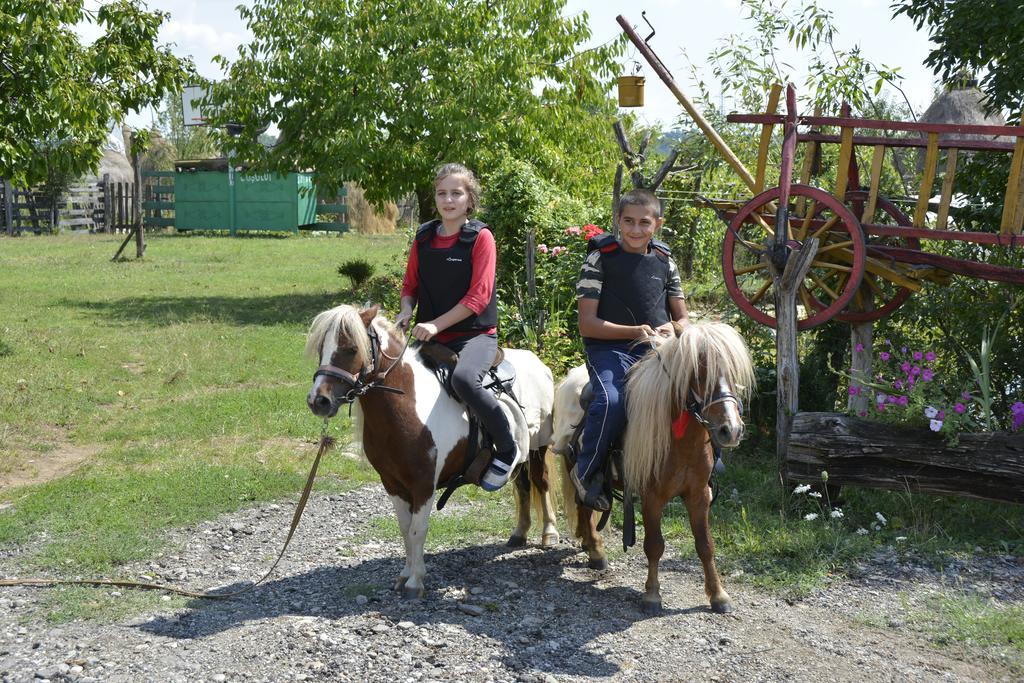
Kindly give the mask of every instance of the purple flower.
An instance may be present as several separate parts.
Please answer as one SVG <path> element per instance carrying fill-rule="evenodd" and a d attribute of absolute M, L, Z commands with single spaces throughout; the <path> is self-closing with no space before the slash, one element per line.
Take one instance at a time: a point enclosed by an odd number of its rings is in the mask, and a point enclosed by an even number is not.
<path fill-rule="evenodd" d="M 915 365 L 910 369 L 910 374 L 915 377 L 921 374 L 921 369 L 919 366 Z"/>
<path fill-rule="evenodd" d="M 902 390 L 904 386 L 904 382 L 901 380 L 896 380 L 893 384 L 894 388 L 899 389 L 897 390 Z"/>
<path fill-rule="evenodd" d="M 855 346 L 855 351 L 858 352 L 863 352 L 864 350 L 864 345 L 861 343 L 857 343 Z"/>
<path fill-rule="evenodd" d="M 943 425 L 943 421 L 939 419 L 931 419 L 929 425 L 931 431 L 936 432 L 940 431 Z"/>
<path fill-rule="evenodd" d="M 898 398 L 899 397 L 889 395 L 891 396 L 888 396 L 888 402 L 891 404 L 895 404 L 898 402 Z"/>
<path fill-rule="evenodd" d="M 932 362 L 936 359 L 936 355 L 933 351 L 929 351 L 925 353 L 925 358 L 928 362 Z"/>
<path fill-rule="evenodd" d="M 966 401 L 966 400 L 970 400 L 971 396 L 970 392 L 966 391 L 963 391 L 961 395 L 962 399 Z"/>
<path fill-rule="evenodd" d="M 901 406 L 905 406 L 908 405 L 909 400 L 907 396 L 900 396 L 897 400 L 897 404 Z"/>
<path fill-rule="evenodd" d="M 926 382 L 932 381 L 934 374 L 933 370 L 929 368 L 925 368 L 922 373 L 922 380 Z"/>
<path fill-rule="evenodd" d="M 906 354 L 907 352 L 907 348 L 908 347 L 904 346 L 902 347 L 901 348 L 901 353 Z"/>
<path fill-rule="evenodd" d="M 892 344 L 890 340 L 885 338 L 884 343 L 887 346 L 892 346 Z"/>
<path fill-rule="evenodd" d="M 962 402 L 957 402 L 954 407 L 954 411 L 958 414 L 962 414 L 966 411 L 966 407 Z"/>
<path fill-rule="evenodd" d="M 848 394 L 851 396 L 858 396 L 861 392 L 861 388 L 855 385 L 851 385 L 848 390 Z"/>
<path fill-rule="evenodd" d="M 916 361 L 921 361 L 924 357 L 922 352 L 916 350 L 913 354 L 913 359 Z"/>
<path fill-rule="evenodd" d="M 900 369 L 905 373 L 909 373 L 911 368 L 911 364 L 910 363 L 905 361 L 900 365 Z"/>
<path fill-rule="evenodd" d="M 884 351 L 879 354 L 880 359 L 885 362 L 889 361 L 890 357 L 890 353 Z"/>
<path fill-rule="evenodd" d="M 937 416 L 937 418 L 941 420 L 945 420 L 945 410 L 940 410 Z"/>
<path fill-rule="evenodd" d="M 861 417 L 865 417 L 867 416 L 867 412 L 866 410 L 862 410 L 858 412 L 858 415 Z"/>
<path fill-rule="evenodd" d="M 1013 415 L 1024 414 L 1024 402 L 1018 401 L 1011 406 L 1011 411 Z"/>
<path fill-rule="evenodd" d="M 1024 427 L 1024 413 L 1017 413 L 1013 415 L 1012 427 L 1012 431 L 1016 432 L 1017 431 Z"/>
<path fill-rule="evenodd" d="M 886 408 L 886 404 L 884 403 L 880 403 L 876 405 L 879 411 L 880 412 L 884 412 Z"/>
<path fill-rule="evenodd" d="M 913 376 L 908 376 L 907 379 L 907 387 L 909 388 L 913 388 L 915 384 L 915 380 Z"/>

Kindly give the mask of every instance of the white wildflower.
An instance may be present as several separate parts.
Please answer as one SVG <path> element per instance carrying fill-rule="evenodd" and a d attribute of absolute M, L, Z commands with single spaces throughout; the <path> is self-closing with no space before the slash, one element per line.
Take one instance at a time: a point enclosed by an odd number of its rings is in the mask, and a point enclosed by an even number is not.
<path fill-rule="evenodd" d="M 901 543 L 907 540 L 907 536 L 899 536 L 895 538 L 895 542 Z"/>
<path fill-rule="evenodd" d="M 815 491 L 808 494 L 809 497 L 816 498 L 821 498 L 822 494 L 819 492 Z"/>
<path fill-rule="evenodd" d="M 943 421 L 938 419 L 931 419 L 929 423 L 929 426 L 932 432 L 938 432 L 942 429 Z"/>
<path fill-rule="evenodd" d="M 816 513 L 809 513 L 804 516 L 804 520 L 808 521 L 812 521 L 818 518 L 819 515 Z"/>
<path fill-rule="evenodd" d="M 886 517 L 879 512 L 876 512 L 875 515 L 876 518 L 881 525 L 886 525 L 887 521 Z"/>
<path fill-rule="evenodd" d="M 879 531 L 881 530 L 881 526 L 877 523 L 873 523 L 871 527 L 874 531 Z"/>
<path fill-rule="evenodd" d="M 844 517 L 842 510 L 837 507 L 830 512 L 830 516 L 834 519 L 838 519 Z"/>
<path fill-rule="evenodd" d="M 938 409 L 932 406 L 927 406 L 924 410 L 924 414 L 927 418 L 931 419 L 935 418 L 938 414 Z"/>
<path fill-rule="evenodd" d="M 860 527 L 854 532 L 858 535 L 868 535 L 870 531 L 862 527 Z"/>
<path fill-rule="evenodd" d="M 796 486 L 793 492 L 795 494 L 801 494 L 810 491 L 811 487 L 808 483 Z"/>

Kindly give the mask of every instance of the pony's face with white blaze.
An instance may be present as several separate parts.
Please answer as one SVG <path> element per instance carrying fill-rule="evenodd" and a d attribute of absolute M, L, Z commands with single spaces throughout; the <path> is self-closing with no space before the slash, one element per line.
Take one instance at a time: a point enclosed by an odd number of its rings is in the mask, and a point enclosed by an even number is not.
<path fill-rule="evenodd" d="M 320 313 L 311 324 L 306 344 L 306 355 L 319 358 L 319 367 L 314 375 L 313 383 L 307 396 L 307 404 L 315 415 L 326 418 L 333 417 L 341 406 L 354 401 L 378 369 L 378 354 L 382 351 L 386 353 L 391 339 L 389 324 L 377 317 L 378 305 L 361 311 L 345 304 Z"/>

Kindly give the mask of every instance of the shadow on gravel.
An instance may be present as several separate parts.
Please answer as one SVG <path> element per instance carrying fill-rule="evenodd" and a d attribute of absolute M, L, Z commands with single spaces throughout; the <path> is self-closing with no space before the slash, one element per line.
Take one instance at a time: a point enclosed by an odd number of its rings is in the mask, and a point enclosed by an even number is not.
<path fill-rule="evenodd" d="M 524 668 L 540 646 L 557 668 L 550 673 L 605 677 L 619 672 L 619 664 L 607 660 L 599 649 L 592 653 L 593 640 L 606 633 L 619 633 L 647 617 L 639 609 L 643 584 L 633 587 L 595 585 L 607 574 L 586 569 L 586 556 L 564 544 L 552 549 L 510 549 L 501 544 L 444 550 L 427 555 L 427 593 L 425 599 L 406 601 L 390 589 L 405 560 L 393 558 L 370 559 L 347 567 L 327 566 L 264 584 L 251 593 L 226 602 L 194 600 L 183 613 L 155 617 L 137 627 L 158 636 L 182 639 L 205 638 L 249 622 L 287 616 L 306 616 L 329 620 L 349 620 L 344 627 L 366 638 L 394 639 L 398 621 L 408 621 L 417 625 L 450 624 L 503 644 L 505 649 L 496 655 L 512 670 Z M 660 617 L 709 613 L 707 605 L 665 610 Z M 458 606 L 463 600 L 484 609 L 480 617 L 464 613 Z M 360 606 L 356 595 L 365 595 L 369 600 Z M 483 589 L 476 595 L 467 594 L 472 587 Z M 691 576 L 689 568 L 680 566 L 685 576 Z M 552 642 L 557 642 L 557 652 L 549 649 Z M 676 580 L 663 574 L 662 582 Z M 245 587 L 242 583 L 224 590 Z"/>

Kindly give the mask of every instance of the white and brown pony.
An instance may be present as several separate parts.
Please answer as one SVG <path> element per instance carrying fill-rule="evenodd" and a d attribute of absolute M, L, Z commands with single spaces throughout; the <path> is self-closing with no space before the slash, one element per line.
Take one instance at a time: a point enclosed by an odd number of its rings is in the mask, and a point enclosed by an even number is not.
<path fill-rule="evenodd" d="M 464 471 L 469 452 L 469 421 L 464 407 L 447 394 L 434 374 L 421 361 L 418 345 L 407 348 L 401 331 L 379 314 L 377 306 L 365 309 L 341 305 L 318 314 L 311 324 L 306 344 L 307 354 L 318 358 L 320 365 L 306 400 L 313 414 L 327 418 L 334 416 L 342 405 L 355 402 L 357 409 L 356 436 L 393 503 L 405 546 L 406 561 L 395 586 L 406 597 L 421 597 L 424 591 L 424 542 L 438 486 Z M 554 512 L 547 486 L 544 452 L 551 438 L 553 382 L 550 370 L 530 351 L 505 349 L 505 357 L 515 367 L 514 401 L 505 395 L 500 400 L 522 453 L 529 453 L 528 467 L 523 467 L 516 479 L 518 522 L 508 544 L 524 545 L 530 522 L 530 484 L 532 480 L 544 520 L 541 543 L 548 545 L 558 543 Z"/>
<path fill-rule="evenodd" d="M 665 505 L 675 496 L 681 496 L 686 507 L 699 558 L 703 565 L 706 592 L 714 612 L 731 612 L 731 603 L 716 569 L 708 515 L 712 497 L 710 478 L 714 464 L 713 443 L 721 447 L 737 446 L 743 434 L 741 399 L 746 398 L 754 386 L 754 372 L 749 352 L 741 336 L 733 328 L 723 323 L 697 322 L 677 330 L 677 336 L 654 342 L 657 346 L 630 369 L 626 381 L 627 425 L 623 444 L 624 478 L 616 483 L 640 498 L 644 530 L 644 550 L 648 560 L 648 573 L 643 600 L 644 612 L 659 613 L 662 605 L 657 569 L 665 546 L 660 524 Z M 578 399 L 589 378 L 583 366 L 572 370 L 556 390 L 554 451 L 566 454 L 576 426 L 584 416 Z M 568 516 L 576 518 L 576 535 L 580 538 L 594 568 L 608 567 L 603 541 L 596 527 L 597 513 L 587 508 L 576 506 L 571 484 L 563 486 Z"/>

